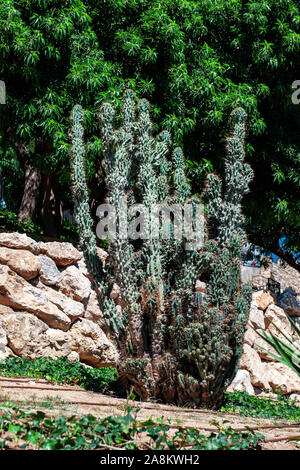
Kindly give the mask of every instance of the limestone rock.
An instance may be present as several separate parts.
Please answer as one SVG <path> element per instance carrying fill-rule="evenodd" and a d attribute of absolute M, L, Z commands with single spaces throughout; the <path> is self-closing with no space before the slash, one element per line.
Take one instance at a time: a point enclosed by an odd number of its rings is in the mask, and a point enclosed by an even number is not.
<path fill-rule="evenodd" d="M 265 313 L 266 323 L 266 331 L 275 335 L 284 340 L 284 337 L 280 334 L 276 328 L 272 323 L 274 323 L 279 329 L 283 331 L 284 334 L 290 337 L 292 336 L 293 332 L 292 328 L 289 322 L 283 309 L 275 305 L 270 305 L 267 309 Z"/>
<path fill-rule="evenodd" d="M 82 257 L 76 264 L 76 265 L 82 274 L 89 278 L 90 278 L 90 275 L 88 270 L 86 264 L 84 257 Z"/>
<path fill-rule="evenodd" d="M 255 333 L 255 331 L 251 326 L 249 323 L 247 326 L 247 329 L 244 338 L 244 343 L 249 345 L 249 346 L 253 347 L 254 343 L 259 336 Z"/>
<path fill-rule="evenodd" d="M 72 299 L 68 297 L 63 293 L 45 285 L 40 282 L 38 282 L 34 285 L 43 292 L 46 296 L 49 301 L 55 305 L 70 318 L 73 323 L 78 317 L 83 316 L 84 312 L 84 306 L 83 304 Z"/>
<path fill-rule="evenodd" d="M 274 358 L 269 353 L 273 354 L 277 355 L 277 354 L 273 347 L 266 342 L 265 340 L 255 333 L 256 336 L 253 345 L 253 349 L 257 352 L 261 359 L 268 361 L 274 361 Z"/>
<path fill-rule="evenodd" d="M 75 351 L 72 351 L 67 357 L 68 360 L 73 363 L 75 362 L 79 362 L 80 360 L 79 354 Z"/>
<path fill-rule="evenodd" d="M 265 323 L 264 314 L 262 310 L 258 309 L 255 305 L 251 305 L 249 317 L 249 324 L 255 328 L 259 328 L 264 329 L 265 327 Z"/>
<path fill-rule="evenodd" d="M 2 327 L 0 321 L 0 348 L 3 347 L 7 346 L 7 336 L 5 331 Z"/>
<path fill-rule="evenodd" d="M 18 250 L 1 246 L 0 247 L 0 263 L 4 264 L 8 266 L 27 280 L 35 278 L 39 272 L 41 267 L 41 264 L 38 258 L 28 250 Z"/>
<path fill-rule="evenodd" d="M 257 291 L 259 292 L 254 292 L 252 298 L 252 304 L 255 305 L 258 309 L 263 310 L 263 311 L 267 309 L 270 304 L 274 304 L 275 302 L 273 298 L 269 292 Z"/>
<path fill-rule="evenodd" d="M 246 391 L 247 393 L 251 395 L 255 395 L 255 392 L 250 379 L 250 373 L 246 370 L 239 369 L 233 381 L 227 389 L 226 392 L 231 392 L 238 391 L 242 392 Z"/>
<path fill-rule="evenodd" d="M 42 283 L 48 285 L 57 285 L 62 280 L 62 276 L 55 263 L 52 259 L 45 255 L 40 255 L 39 258 L 41 265 L 40 273 L 39 278 Z"/>
<path fill-rule="evenodd" d="M 199 280 L 197 280 L 195 285 L 195 289 L 197 293 L 198 292 L 206 293 L 207 289 L 207 287 L 206 283 Z"/>
<path fill-rule="evenodd" d="M 89 279 L 81 273 L 77 267 L 73 265 L 66 268 L 61 272 L 63 278 L 59 285 L 59 289 L 65 294 L 73 299 L 78 301 L 82 301 L 87 300 L 89 296 L 91 291 L 91 283 Z"/>
<path fill-rule="evenodd" d="M 35 314 L 49 325 L 55 328 L 59 328 L 65 331 L 70 327 L 71 321 L 65 313 L 58 309 L 58 307 L 49 301 L 43 292 L 30 284 L 20 276 L 10 269 L 8 266 L 0 265 L 0 303 L 12 307 L 34 313 Z"/>
<path fill-rule="evenodd" d="M 49 242 L 45 243 L 40 243 L 39 248 L 41 254 L 45 254 L 49 257 L 54 260 L 57 265 L 62 266 L 67 266 L 75 263 L 81 259 L 83 255 L 81 251 L 80 253 L 71 243 L 65 242 Z"/>
<path fill-rule="evenodd" d="M 270 362 L 266 363 L 265 367 L 267 379 L 271 386 L 274 392 L 280 388 L 283 394 L 300 393 L 300 378 L 291 368 L 286 365 L 279 362 Z"/>
<path fill-rule="evenodd" d="M 251 381 L 252 386 L 258 387 L 265 390 L 270 390 L 269 384 L 266 378 L 265 364 L 261 362 L 261 360 L 257 352 L 247 344 L 244 344 L 244 348 L 240 364 L 240 369 L 245 369 L 250 373 Z"/>
<path fill-rule="evenodd" d="M 285 310 L 286 313 L 293 316 L 299 316 L 300 318 L 300 303 L 296 296 L 291 289 L 287 289 L 279 298 L 277 302 L 277 303 L 281 308 Z"/>
<path fill-rule="evenodd" d="M 1 317 L 2 323 L 7 335 L 8 340 L 8 344 L 12 351 L 18 355 L 34 359 L 40 357 L 49 357 L 56 358 L 69 355 L 71 351 L 71 340 L 68 334 L 62 331 L 49 328 L 45 323 L 35 316 L 27 312 L 16 312 L 12 314 L 6 314 Z"/>
<path fill-rule="evenodd" d="M 118 354 L 114 346 L 107 338 L 98 325 L 87 319 L 80 319 L 70 328 L 70 335 L 72 339 L 72 349 L 79 353 L 80 360 L 92 366 L 97 367 L 108 366 L 115 365 L 118 360 Z"/>
<path fill-rule="evenodd" d="M 2 361 L 4 360 L 11 355 L 14 355 L 11 350 L 8 346 L 2 346 L 0 343 L 0 361 Z"/>
<path fill-rule="evenodd" d="M 15 312 L 11 307 L 1 304 L 0 305 L 0 321 L 1 319 L 1 315 L 13 313 L 15 313 Z"/>
<path fill-rule="evenodd" d="M 97 324 L 100 328 L 106 330 L 106 325 L 102 310 L 101 310 L 97 296 L 95 291 L 93 290 L 92 290 L 89 297 L 87 302 L 85 311 L 84 316 L 87 320 L 90 320 Z"/>
<path fill-rule="evenodd" d="M 277 306 L 271 304 L 267 309 L 265 313 L 265 326 L 264 330 L 268 335 L 272 334 L 286 342 L 284 337 L 276 328 L 271 322 L 272 322 L 283 331 L 283 333 L 292 338 L 293 331 L 283 310 Z M 253 347 L 262 359 L 273 362 L 274 358 L 269 353 L 273 354 L 278 355 L 274 348 L 270 345 L 254 331 L 254 340 L 252 344 Z"/>
<path fill-rule="evenodd" d="M 291 394 L 289 397 L 291 401 L 295 401 L 298 406 L 300 406 L 300 393 L 294 393 L 296 394 Z"/>
<path fill-rule="evenodd" d="M 14 232 L 16 233 L 0 233 L 0 246 L 4 246 L 10 248 L 29 250 L 31 252 L 35 254 L 38 254 L 39 250 L 39 245 L 36 241 L 29 237 L 25 234 L 18 233 Z"/>

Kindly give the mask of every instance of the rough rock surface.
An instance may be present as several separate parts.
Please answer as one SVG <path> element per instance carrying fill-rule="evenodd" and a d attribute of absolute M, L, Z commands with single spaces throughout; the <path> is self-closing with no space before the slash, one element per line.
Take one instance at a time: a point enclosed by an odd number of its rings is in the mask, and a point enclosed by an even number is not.
<path fill-rule="evenodd" d="M 46 255 L 55 261 L 58 266 L 67 266 L 75 263 L 81 259 L 83 255 L 70 243 L 66 242 L 48 242 L 46 243 L 40 243 L 39 248 L 40 253 Z"/>
<path fill-rule="evenodd" d="M 46 295 L 40 290 L 30 284 L 20 276 L 10 269 L 8 266 L 0 265 L 0 303 L 10 306 L 17 309 L 35 313 L 38 317 L 42 319 L 50 326 L 61 329 L 65 331 L 70 327 L 71 321 L 68 316 L 55 305 L 47 299 Z"/>
<path fill-rule="evenodd" d="M 80 360 L 92 366 L 97 367 L 106 366 L 117 363 L 118 359 L 118 355 L 115 348 L 105 335 L 98 325 L 87 319 L 81 319 L 74 324 L 70 330 L 70 335 L 72 339 L 72 349 L 79 353 Z"/>
<path fill-rule="evenodd" d="M 3 246 L 11 248 L 20 249 L 25 249 L 35 254 L 39 254 L 39 245 L 36 241 L 29 237 L 25 234 L 15 233 L 0 233 L 0 246 Z"/>
<path fill-rule="evenodd" d="M 1 346 L 0 344 L 0 361 L 2 361 L 4 360 L 11 355 L 13 355 L 13 353 L 11 349 L 6 346 Z"/>
<path fill-rule="evenodd" d="M 289 367 L 284 364 L 277 362 L 270 362 L 265 364 L 266 376 L 268 381 L 274 392 L 280 388 L 283 394 L 299 393 L 300 389 L 300 377 Z"/>
<path fill-rule="evenodd" d="M 0 263 L 9 266 L 13 270 L 22 276 L 24 279 L 29 280 L 35 278 L 38 274 L 40 270 L 41 266 L 40 260 L 33 254 L 27 250 L 17 250 L 10 248 L 0 246 Z"/>
<path fill-rule="evenodd" d="M 62 276 L 55 263 L 52 259 L 45 255 L 40 255 L 39 258 L 41 265 L 40 274 L 39 278 L 41 282 L 47 285 L 56 285 L 62 281 Z"/>
<path fill-rule="evenodd" d="M 275 305 L 270 305 L 265 312 L 265 328 L 268 333 L 271 333 L 283 339 L 285 338 L 280 334 L 276 327 L 277 326 L 284 334 L 288 336 L 292 336 L 293 330 L 282 308 Z"/>
<path fill-rule="evenodd" d="M 84 314 L 84 305 L 81 303 L 76 301 L 71 298 L 67 297 L 66 295 L 61 292 L 49 287 L 50 286 L 46 286 L 41 282 L 37 282 L 35 285 L 38 289 L 44 293 L 49 301 L 54 304 L 70 318 L 72 322 Z"/>
<path fill-rule="evenodd" d="M 270 390 L 270 386 L 266 377 L 265 364 L 261 360 L 257 352 L 247 344 L 244 344 L 244 348 L 243 353 L 240 364 L 240 369 L 244 369 L 248 371 L 250 375 L 251 379 L 251 384 L 256 387 L 261 388 L 265 390 Z"/>
<path fill-rule="evenodd" d="M 80 271 L 76 266 L 73 265 L 66 268 L 62 271 L 62 280 L 59 285 L 60 291 L 73 299 L 78 301 L 82 301 L 87 300 L 90 294 L 91 290 L 91 283 L 89 279 L 84 275 Z"/>
<path fill-rule="evenodd" d="M 2 327 L 1 322 L 0 321 L 0 347 L 4 347 L 7 346 L 7 336 L 5 331 Z"/>
<path fill-rule="evenodd" d="M 86 304 L 86 308 L 85 310 L 84 317 L 88 320 L 90 320 L 97 324 L 100 328 L 106 330 L 106 326 L 104 316 L 103 318 L 103 313 L 100 307 L 96 292 L 92 290 Z"/>
<path fill-rule="evenodd" d="M 66 356 L 71 353 L 71 340 L 68 334 L 60 330 L 56 330 L 48 327 L 48 325 L 30 313 L 18 312 L 6 314 L 1 317 L 2 323 L 7 335 L 8 345 L 16 355 L 29 357 L 32 359 L 40 357 L 48 357 L 57 358 L 62 356 Z"/>
<path fill-rule="evenodd" d="M 75 362 L 79 362 L 80 360 L 79 354 L 75 351 L 72 351 L 67 357 L 68 360 L 73 363 Z"/>
<path fill-rule="evenodd" d="M 249 323 L 252 327 L 256 328 L 260 328 L 264 329 L 265 327 L 265 320 L 263 311 L 258 309 L 259 308 L 254 305 L 251 305 L 249 317 Z"/>
<path fill-rule="evenodd" d="M 244 392 L 244 391 L 251 395 L 254 395 L 255 393 L 254 389 L 251 383 L 251 379 L 250 374 L 248 370 L 239 369 L 233 381 L 227 389 L 227 392 L 232 392 L 237 391 Z"/>
<path fill-rule="evenodd" d="M 257 308 L 263 311 L 267 309 L 270 304 L 274 304 L 275 303 L 274 299 L 270 293 L 266 292 L 259 291 L 253 293 L 252 302 Z"/>

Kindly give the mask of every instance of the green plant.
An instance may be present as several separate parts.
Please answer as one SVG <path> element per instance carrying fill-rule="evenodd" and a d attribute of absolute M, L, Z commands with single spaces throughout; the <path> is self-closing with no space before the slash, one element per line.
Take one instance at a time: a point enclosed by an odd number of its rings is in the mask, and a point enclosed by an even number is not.
<path fill-rule="evenodd" d="M 222 406 L 220 410 L 226 413 L 237 412 L 243 416 L 248 416 L 268 419 L 275 418 L 279 420 L 283 420 L 300 421 L 300 407 L 293 401 L 290 398 L 280 394 L 277 395 L 277 400 L 273 400 L 266 398 L 258 398 L 260 397 L 250 395 L 246 392 L 240 392 L 236 391 L 233 393 L 225 393 Z"/>
<path fill-rule="evenodd" d="M 243 341 L 251 300 L 251 289 L 249 285 L 241 285 L 239 259 L 245 235 L 240 226 L 243 222 L 240 203 L 253 175 L 249 165 L 244 163 L 245 111 L 239 108 L 232 113 L 233 131 L 227 142 L 227 153 L 224 188 L 217 175 L 209 175 L 205 194 L 210 236 L 204 235 L 204 245 L 199 249 L 185 249 L 188 238 L 181 221 L 180 226 L 184 234 L 182 239 L 176 237 L 175 220 L 159 227 L 159 238 L 152 232 L 158 227 L 153 222 L 152 215 L 156 204 L 178 204 L 181 208 L 189 201 L 194 212 L 201 201 L 190 197 L 190 187 L 186 181 L 184 156 L 180 148 L 174 148 L 172 161 L 168 160 L 172 139 L 166 130 L 153 139 L 149 102 L 143 98 L 138 105 L 138 117 L 136 121 L 134 94 L 128 89 L 124 97 L 123 123 L 119 131 L 113 128 L 114 108 L 110 103 L 102 105 L 100 113 L 104 172 L 108 193 L 106 201 L 115 209 L 119 229 L 123 227 L 124 219 L 135 217 L 120 206 L 120 198 L 126 196 L 130 204 L 143 204 L 146 237 L 137 241 L 117 232 L 112 238 L 108 251 L 109 255 L 104 270 L 96 249 L 96 238 L 92 230 L 92 221 L 89 213 L 88 194 L 84 170 L 83 113 L 81 106 L 75 105 L 72 114 L 73 126 L 71 131 L 72 145 L 71 155 L 73 191 L 75 214 L 80 230 L 80 242 L 88 268 L 96 283 L 108 328 L 118 347 L 121 355 L 118 371 L 126 389 L 133 387 L 135 393 L 143 399 L 156 398 L 168 402 L 215 407 L 219 404 L 224 390 L 234 377 L 242 351 Z M 109 295 L 114 281 L 120 286 L 122 300 L 125 306 L 121 315 Z M 199 242 L 201 217 L 197 214 L 191 219 L 198 231 L 193 232 L 194 240 Z M 206 293 L 195 292 L 196 279 L 205 281 Z"/>
<path fill-rule="evenodd" d="M 79 363 L 72 363 L 63 357 L 58 359 L 46 358 L 39 358 L 31 360 L 27 358 L 10 356 L 0 362 L 0 375 L 5 376 L 16 376 L 43 377 L 49 381 L 53 381 L 57 383 L 74 383 L 89 390 L 97 391 L 101 391 L 113 388 L 117 379 L 117 373 L 115 369 L 111 367 L 95 368 L 87 368 Z"/>
<path fill-rule="evenodd" d="M 241 450 L 257 448 L 259 440 L 264 440 L 264 436 L 251 430 L 243 432 L 233 430 L 229 427 L 225 428 L 219 427 L 218 432 L 205 436 L 198 430 L 194 428 L 189 429 L 181 428 L 179 422 L 177 431 L 171 435 L 169 424 L 165 423 L 163 417 L 154 422 L 151 418 L 145 421 L 137 420 L 137 414 L 132 412 L 131 407 L 127 408 L 125 415 L 118 417 L 109 416 L 100 420 L 89 414 L 78 418 L 74 416 L 70 417 L 59 416 L 55 418 L 47 417 L 43 412 L 27 413 L 9 404 L 1 406 L 0 427 L 1 432 L 0 449 L 8 449 L 20 441 L 21 448 L 28 450 L 90 450 L 115 448 L 119 449 L 136 450 L 148 449 L 157 450 L 182 450 L 186 449 L 205 450 Z M 145 436 L 147 436 L 147 446 L 145 442 Z"/>
<path fill-rule="evenodd" d="M 286 340 L 284 340 L 272 333 L 268 334 L 262 330 L 256 329 L 257 334 L 273 347 L 278 354 L 277 356 L 271 352 L 267 351 L 269 355 L 278 361 L 288 366 L 295 372 L 300 376 L 300 330 L 294 321 L 286 314 L 287 318 L 296 337 L 298 336 L 298 341 L 294 336 L 294 338 L 287 336 L 274 322 L 270 322 L 280 334 Z M 262 346 L 258 346 L 263 350 L 265 350 Z"/>
<path fill-rule="evenodd" d="M 30 219 L 25 222 L 19 222 L 17 214 L 5 208 L 0 207 L 0 228 L 3 230 L 22 232 L 33 234 L 43 234 L 43 231 L 41 227 Z"/>

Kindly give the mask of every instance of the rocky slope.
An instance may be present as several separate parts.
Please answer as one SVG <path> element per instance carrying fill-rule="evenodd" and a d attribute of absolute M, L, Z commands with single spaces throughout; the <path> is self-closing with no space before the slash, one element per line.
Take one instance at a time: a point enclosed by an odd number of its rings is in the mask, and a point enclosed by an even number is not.
<path fill-rule="evenodd" d="M 85 265 L 82 253 L 69 243 L 49 242 L 36 242 L 25 234 L 13 233 L 0 233 L 0 360 L 11 354 L 33 358 L 42 356 L 55 358 L 66 356 L 72 361 L 81 361 L 89 365 L 97 367 L 117 364 L 118 354 L 112 342 L 106 333 L 105 324 L 99 304 Z M 254 292 L 248 327 L 245 337 L 244 350 L 239 370 L 229 390 L 247 390 L 250 394 L 274 391 L 279 388 L 286 394 L 300 393 L 300 378 L 287 367 L 275 361 L 268 353 L 272 349 L 257 334 L 253 328 L 261 327 L 270 332 L 274 332 L 273 320 L 287 335 L 293 334 L 282 307 L 276 306 L 273 298 L 269 293 Z M 281 306 L 288 309 L 289 313 L 300 316 L 300 310 L 288 292 Z M 122 305 L 118 295 L 118 287 L 114 286 L 111 295 L 120 310 Z M 105 261 L 106 253 L 99 248 L 99 257 Z M 263 346 L 267 351 L 261 350 L 259 346 Z M 294 307 L 291 311 L 291 301 Z"/>

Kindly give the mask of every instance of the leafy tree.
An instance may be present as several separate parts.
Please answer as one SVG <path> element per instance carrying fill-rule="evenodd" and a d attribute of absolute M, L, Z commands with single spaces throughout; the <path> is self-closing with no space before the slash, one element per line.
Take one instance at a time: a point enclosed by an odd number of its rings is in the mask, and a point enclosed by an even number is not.
<path fill-rule="evenodd" d="M 102 101 L 117 102 L 119 111 L 124 90 L 129 87 L 140 97 L 151 99 L 154 129 L 165 128 L 171 131 L 175 144 L 184 146 L 193 192 L 200 193 L 207 173 L 211 171 L 223 172 L 222 140 L 229 130 L 228 116 L 234 107 L 241 106 L 249 113 L 247 148 L 256 177 L 244 204 L 244 211 L 247 216 L 247 230 L 252 241 L 280 255 L 299 270 L 299 265 L 291 253 L 300 251 L 299 148 L 299 134 L 298 127 L 300 106 L 291 103 L 292 83 L 297 79 L 300 38 L 300 14 L 297 0 L 200 0 L 61 0 L 2 0 L 0 7 L 0 78 L 6 80 L 8 93 L 3 135 L 0 146 L 1 159 L 7 192 L 15 209 L 21 204 L 21 194 L 16 198 L 15 188 L 10 188 L 13 170 L 21 188 L 28 163 L 42 173 L 43 193 L 39 203 L 45 213 L 58 212 L 60 193 L 66 205 L 71 198 L 65 191 L 69 177 L 68 159 L 69 145 L 67 132 L 69 114 L 74 103 L 82 103 L 86 114 L 86 164 L 93 209 L 103 198 L 103 192 L 98 189 L 103 174 L 95 156 L 101 152 L 101 141 L 97 138 L 96 109 Z M 285 235 L 284 247 L 279 240 Z"/>

